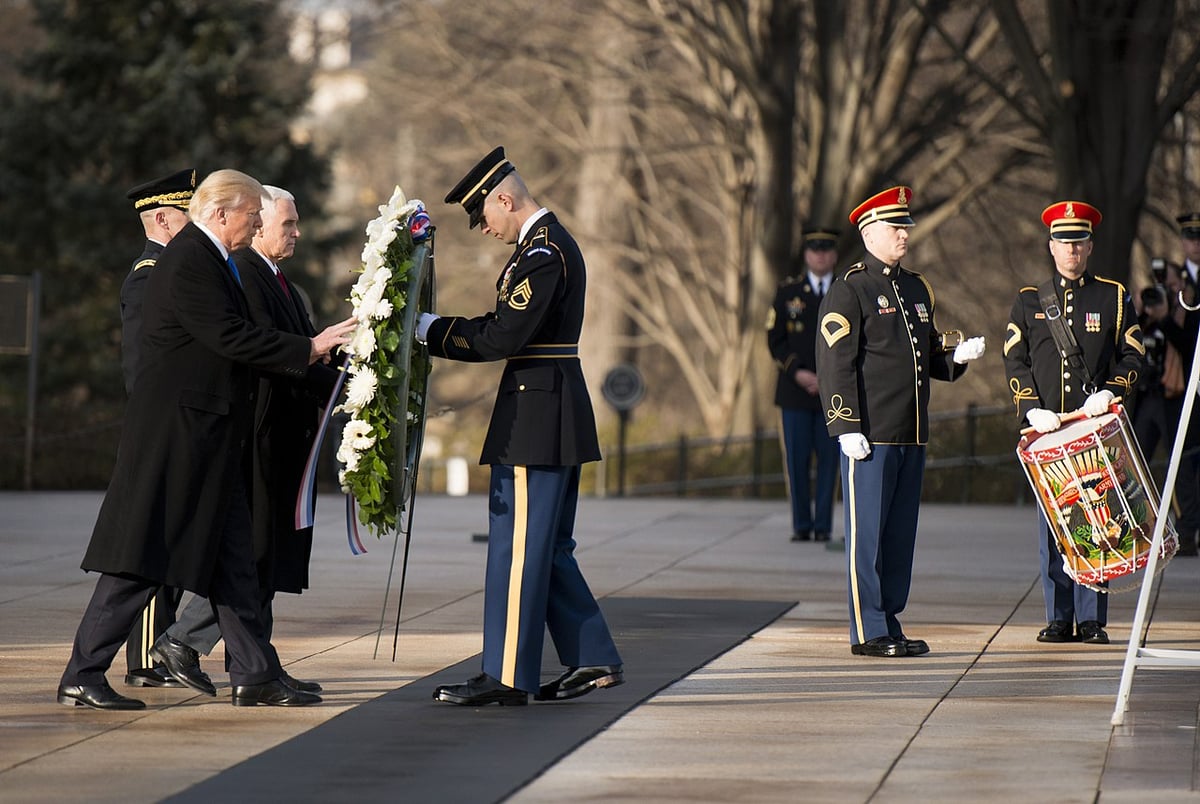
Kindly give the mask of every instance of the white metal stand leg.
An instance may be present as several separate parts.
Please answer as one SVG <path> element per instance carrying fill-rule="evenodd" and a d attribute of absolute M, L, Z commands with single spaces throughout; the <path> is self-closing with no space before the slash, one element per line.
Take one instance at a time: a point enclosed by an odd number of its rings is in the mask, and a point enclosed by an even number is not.
<path fill-rule="evenodd" d="M 1200 381 L 1200 332 L 1198 332 L 1196 357 L 1193 361 L 1185 394 L 1183 407 L 1177 427 L 1167 474 L 1162 492 L 1148 560 L 1143 576 L 1127 648 L 1119 689 L 1111 722 L 1114 726 L 1123 724 L 1135 667 L 1200 667 L 1200 651 L 1168 650 L 1141 647 L 1141 637 L 1162 544 L 1165 527 L 1183 450 L 1185 438 Z M 1182 293 L 1179 302 L 1183 304 Z"/>

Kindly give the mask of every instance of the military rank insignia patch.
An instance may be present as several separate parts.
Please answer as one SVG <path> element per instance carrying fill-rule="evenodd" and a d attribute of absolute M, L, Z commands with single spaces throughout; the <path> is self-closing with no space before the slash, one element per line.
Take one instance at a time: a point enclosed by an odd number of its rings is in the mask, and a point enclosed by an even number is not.
<path fill-rule="evenodd" d="M 835 312 L 830 312 L 823 317 L 820 325 L 821 333 L 828 347 L 832 348 L 840 340 L 850 334 L 851 328 L 849 320 L 844 316 Z"/>
<path fill-rule="evenodd" d="M 510 307 L 516 310 L 525 310 L 528 306 L 532 298 L 533 293 L 531 284 L 529 278 L 527 277 L 513 289 L 507 300 Z"/>

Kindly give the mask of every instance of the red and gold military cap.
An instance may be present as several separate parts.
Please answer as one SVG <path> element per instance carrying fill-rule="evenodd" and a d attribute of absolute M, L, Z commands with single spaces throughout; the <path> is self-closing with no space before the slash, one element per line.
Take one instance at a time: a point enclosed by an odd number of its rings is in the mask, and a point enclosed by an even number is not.
<path fill-rule="evenodd" d="M 1047 207 L 1043 212 L 1041 218 L 1044 224 L 1049 227 L 1051 239 L 1067 242 L 1087 240 L 1092 237 L 1093 227 L 1100 223 L 1102 216 L 1098 209 L 1084 202 L 1076 201 L 1061 201 Z"/>
<path fill-rule="evenodd" d="M 908 204 L 912 197 L 912 188 L 905 186 L 897 186 L 876 194 L 860 204 L 849 215 L 850 222 L 856 224 L 860 230 L 868 224 L 877 221 L 882 221 L 896 227 L 911 227 L 915 225 L 909 211 Z"/>

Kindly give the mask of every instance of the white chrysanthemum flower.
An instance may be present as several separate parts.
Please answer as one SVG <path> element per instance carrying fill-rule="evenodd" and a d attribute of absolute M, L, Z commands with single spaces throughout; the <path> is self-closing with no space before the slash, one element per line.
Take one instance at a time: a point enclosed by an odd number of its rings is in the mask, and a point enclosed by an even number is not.
<path fill-rule="evenodd" d="M 397 212 L 409 203 L 406 198 L 400 187 L 397 185 L 387 203 L 379 208 L 381 215 L 389 215 L 393 219 L 398 218 Z"/>
<path fill-rule="evenodd" d="M 344 443 L 349 443 L 354 450 L 361 451 L 367 449 L 375 443 L 376 439 L 372 432 L 372 426 L 367 422 L 357 419 L 352 419 L 344 426 L 342 437 Z"/>
<path fill-rule="evenodd" d="M 350 494 L 352 491 L 346 480 L 347 470 L 345 469 L 338 470 L 338 480 L 342 493 L 346 494 Z"/>
<path fill-rule="evenodd" d="M 373 327 L 368 324 L 360 324 L 349 343 L 343 349 L 349 353 L 361 358 L 366 358 L 373 354 L 376 348 L 376 336 Z"/>
<path fill-rule="evenodd" d="M 360 460 L 360 456 L 359 452 L 355 450 L 352 444 L 349 440 L 343 440 L 340 445 L 336 453 L 337 460 L 343 464 L 346 472 L 352 472 L 356 470 Z"/>
<path fill-rule="evenodd" d="M 370 367 L 365 365 L 356 365 L 351 368 L 351 377 L 347 385 L 345 408 L 350 411 L 357 413 L 374 398 L 378 382 L 376 375 Z"/>

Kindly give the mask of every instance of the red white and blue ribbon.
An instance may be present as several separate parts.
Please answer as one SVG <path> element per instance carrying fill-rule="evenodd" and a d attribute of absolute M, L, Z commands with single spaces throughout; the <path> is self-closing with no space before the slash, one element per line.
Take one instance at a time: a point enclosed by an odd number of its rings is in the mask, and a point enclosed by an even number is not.
<path fill-rule="evenodd" d="M 358 528 L 358 520 L 356 514 L 357 505 L 354 496 L 350 494 L 346 494 L 346 504 L 345 508 L 346 514 L 346 526 L 348 542 L 351 553 L 356 556 L 368 552 L 359 537 Z"/>
<path fill-rule="evenodd" d="M 294 522 L 296 531 L 313 526 L 315 515 L 315 479 L 320 451 L 337 399 L 346 380 L 347 373 L 344 363 L 339 371 L 339 375 L 321 416 L 321 421 L 308 457 L 298 492 L 295 509 Z"/>

